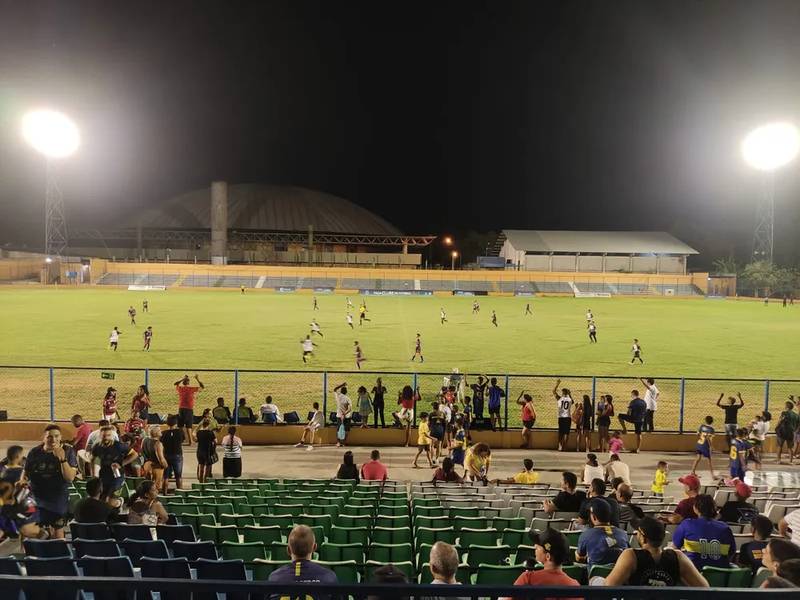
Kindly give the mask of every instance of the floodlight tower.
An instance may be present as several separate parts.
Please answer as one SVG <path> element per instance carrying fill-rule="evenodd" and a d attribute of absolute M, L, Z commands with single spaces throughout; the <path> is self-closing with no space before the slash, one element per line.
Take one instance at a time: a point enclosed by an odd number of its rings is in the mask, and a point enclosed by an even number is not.
<path fill-rule="evenodd" d="M 744 160 L 753 168 L 763 173 L 763 179 L 757 207 L 756 225 L 753 244 L 753 260 L 772 263 L 774 244 L 774 206 L 775 172 L 793 160 L 800 151 L 800 134 L 793 124 L 785 122 L 777 122 L 760 126 L 749 133 L 741 143 L 741 150 Z"/>
<path fill-rule="evenodd" d="M 45 158 L 45 254 L 49 263 L 53 257 L 59 257 L 66 250 L 68 241 L 67 228 L 62 194 L 57 179 L 54 167 L 54 161 L 71 156 L 80 146 L 80 136 L 76 125 L 65 115 L 59 112 L 45 109 L 29 111 L 22 119 L 22 134 L 25 141 Z"/>

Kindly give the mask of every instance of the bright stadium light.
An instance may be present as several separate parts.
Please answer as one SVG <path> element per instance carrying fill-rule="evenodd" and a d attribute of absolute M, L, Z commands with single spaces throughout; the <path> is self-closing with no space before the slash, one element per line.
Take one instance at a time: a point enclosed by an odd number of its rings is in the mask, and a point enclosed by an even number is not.
<path fill-rule="evenodd" d="M 454 270 L 455 266 L 455 261 L 459 254 L 457 251 L 453 250 L 451 253 L 451 270 Z"/>
<path fill-rule="evenodd" d="M 774 243 L 774 198 L 775 172 L 795 159 L 800 151 L 800 133 L 794 124 L 787 122 L 774 122 L 755 128 L 741 142 L 741 150 L 743 158 L 748 165 L 764 174 L 763 183 L 759 201 L 753 247 L 753 260 L 772 263 Z"/>
<path fill-rule="evenodd" d="M 46 109 L 29 111 L 22 119 L 22 136 L 29 145 L 48 158 L 64 158 L 73 154 L 78 148 L 80 144 L 80 136 L 77 126 L 63 113 Z"/>

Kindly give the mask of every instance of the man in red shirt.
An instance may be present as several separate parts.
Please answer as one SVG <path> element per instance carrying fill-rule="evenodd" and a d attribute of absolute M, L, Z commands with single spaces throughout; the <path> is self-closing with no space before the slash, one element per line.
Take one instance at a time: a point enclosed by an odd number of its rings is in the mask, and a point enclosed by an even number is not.
<path fill-rule="evenodd" d="M 75 451 L 78 457 L 79 467 L 81 471 L 84 475 L 91 474 L 91 471 L 87 469 L 88 461 L 82 458 L 85 454 L 86 447 L 88 439 L 92 431 L 91 425 L 85 422 L 81 415 L 76 414 L 70 419 L 75 429 L 75 434 L 73 439 L 69 442 Z"/>
<path fill-rule="evenodd" d="M 190 378 L 187 373 L 181 380 L 174 382 L 179 399 L 178 420 L 178 428 L 185 427 L 185 438 L 187 441 L 186 445 L 191 447 L 191 431 L 194 424 L 194 416 L 193 412 L 196 396 L 199 390 L 204 389 L 204 385 L 195 374 L 195 378 L 197 386 L 190 386 Z"/>
<path fill-rule="evenodd" d="M 685 519 L 695 518 L 694 507 L 695 499 L 699 494 L 701 483 L 699 478 L 695 474 L 690 474 L 678 479 L 679 482 L 684 485 L 686 497 L 679 502 L 673 513 L 659 517 L 664 521 L 671 524 L 678 524 Z"/>
<path fill-rule="evenodd" d="M 529 535 L 535 548 L 535 555 L 536 561 L 544 565 L 543 569 L 537 570 L 527 570 L 520 575 L 514 583 L 515 586 L 579 586 L 579 582 L 569 576 L 560 568 L 564 561 L 568 559 L 570 550 L 568 541 L 562 533 L 550 528 L 540 532 L 531 530 Z M 550 597 L 543 600 L 555 600 Z M 577 600 L 575 599 L 563 599 L 567 600 Z"/>
<path fill-rule="evenodd" d="M 361 480 L 373 480 L 382 481 L 388 479 L 388 470 L 384 464 L 380 462 L 380 454 L 378 450 L 373 450 L 371 453 L 371 461 L 362 465 L 361 472 Z"/>

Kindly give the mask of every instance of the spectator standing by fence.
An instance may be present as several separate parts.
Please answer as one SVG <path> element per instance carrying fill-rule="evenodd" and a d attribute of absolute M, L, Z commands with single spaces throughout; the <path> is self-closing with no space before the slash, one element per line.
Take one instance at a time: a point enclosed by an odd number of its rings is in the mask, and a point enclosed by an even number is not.
<path fill-rule="evenodd" d="M 536 413 L 532 396 L 526 393 L 522 390 L 516 402 L 521 406 L 521 418 L 523 426 L 522 431 L 522 444 L 519 448 L 530 448 L 531 438 L 536 418 Z"/>
<path fill-rule="evenodd" d="M 613 397 L 610 395 L 601 395 L 596 408 L 596 422 L 598 430 L 599 442 L 598 452 L 603 453 L 608 449 L 610 440 L 609 429 L 611 422 L 611 417 L 614 416 Z"/>
<path fill-rule="evenodd" d="M 77 474 L 77 459 L 71 446 L 63 443 L 61 430 L 57 425 L 52 424 L 45 427 L 43 443 L 31 450 L 27 457 L 23 479 L 29 483 L 30 489 L 37 506 L 37 510 L 34 520 L 39 527 L 50 531 L 51 537 L 64 538 L 64 527 L 67 521 L 69 494 L 69 486 Z"/>
<path fill-rule="evenodd" d="M 646 410 L 643 431 L 648 432 L 654 432 L 654 416 L 657 409 L 657 403 L 660 393 L 652 377 L 646 379 L 639 379 L 646 388 L 644 400 L 646 405 Z"/>
<path fill-rule="evenodd" d="M 488 407 L 491 423 L 492 430 L 502 429 L 503 427 L 501 416 L 501 399 L 506 396 L 505 392 L 497 383 L 497 378 L 493 377 L 490 381 L 490 385 L 488 391 Z"/>
<path fill-rule="evenodd" d="M 558 451 L 567 451 L 569 435 L 572 423 L 571 416 L 571 410 L 574 403 L 569 388 L 562 388 L 560 396 L 558 390 L 561 381 L 559 378 L 556 382 L 552 393 L 556 400 L 557 407 L 558 427 Z"/>
<path fill-rule="evenodd" d="M 117 390 L 113 387 L 108 387 L 102 403 L 102 418 L 112 423 L 116 422 L 119 419 L 117 397 Z"/>
<path fill-rule="evenodd" d="M 228 478 L 237 478 L 241 477 L 242 471 L 242 454 L 243 442 L 236 434 L 237 429 L 234 425 L 227 428 L 228 434 L 223 438 L 221 442 L 223 450 L 223 477 Z"/>
<path fill-rule="evenodd" d="M 778 423 L 775 428 L 777 447 L 777 460 L 778 464 L 782 464 L 782 452 L 785 445 L 790 458 L 790 465 L 793 460 L 795 453 L 794 454 L 795 437 L 800 426 L 800 415 L 794 411 L 794 405 L 792 401 L 785 402 L 785 410 L 781 412 Z"/>
<path fill-rule="evenodd" d="M 199 379 L 197 375 L 195 375 L 197 386 L 190 386 L 191 381 L 187 373 L 182 379 L 175 382 L 175 385 L 179 400 L 178 419 L 179 417 L 179 426 L 183 428 L 185 432 L 184 441 L 191 447 L 192 433 L 192 428 L 194 424 L 194 407 L 197 394 L 200 390 L 204 389 L 204 385 Z"/>
<path fill-rule="evenodd" d="M 151 405 L 148 387 L 144 385 L 140 385 L 137 390 L 137 393 L 132 397 L 131 410 L 139 415 L 139 416 L 146 424 L 149 417 L 149 412 Z"/>
<path fill-rule="evenodd" d="M 163 489 L 163 493 L 166 494 L 168 490 L 168 484 L 169 478 L 174 476 L 176 484 L 176 489 L 182 489 L 183 449 L 184 432 L 179 426 L 179 420 L 177 415 L 169 415 L 166 422 L 168 427 L 162 434 L 161 440 L 163 445 L 164 453 L 167 465 L 164 474 Z"/>
<path fill-rule="evenodd" d="M 197 443 L 197 478 L 200 483 L 204 483 L 212 476 L 212 466 L 218 461 L 218 457 L 216 447 L 216 438 L 214 433 L 210 428 L 210 422 L 204 419 L 195 433 L 195 440 Z"/>
<path fill-rule="evenodd" d="M 164 447 L 161 439 L 162 433 L 159 425 L 154 425 L 149 428 L 149 437 L 142 442 L 142 457 L 144 461 L 142 469 L 143 475 L 152 481 L 156 484 L 157 489 L 162 490 L 164 486 L 164 472 L 168 465 L 164 452 Z"/>
<path fill-rule="evenodd" d="M 641 448 L 643 425 L 646 412 L 646 403 L 640 398 L 638 390 L 631 390 L 631 400 L 628 407 L 628 413 L 624 415 L 619 415 L 619 421 L 624 433 L 627 433 L 626 423 L 630 423 L 634 425 L 636 440 L 636 448 L 630 452 L 634 453 L 638 453 Z"/>
<path fill-rule="evenodd" d="M 725 393 L 721 393 L 717 401 L 717 406 L 724 410 L 725 414 L 725 432 L 729 450 L 736 435 L 736 431 L 738 427 L 738 411 L 744 406 L 744 402 L 742 398 L 741 393 L 737 393 L 738 399 L 732 396 L 728 397 L 728 404 L 724 405 L 721 404 Z"/>
<path fill-rule="evenodd" d="M 419 388 L 415 390 L 410 386 L 407 385 L 403 387 L 398 396 L 398 405 L 401 407 L 393 415 L 399 425 L 405 428 L 405 447 L 409 447 L 410 431 L 411 425 L 414 419 L 414 414 L 416 403 L 420 399 Z"/>
<path fill-rule="evenodd" d="M 346 383 L 344 382 L 333 388 L 336 404 L 337 428 L 337 447 L 342 447 L 346 439 L 347 431 L 349 427 L 352 410 L 352 403 L 347 394 L 347 390 Z M 343 436 L 338 435 L 343 432 Z"/>
<path fill-rule="evenodd" d="M 372 389 L 374 420 L 374 428 L 378 428 L 378 422 L 380 419 L 381 428 L 385 428 L 385 418 L 384 414 L 385 406 L 385 395 L 387 391 L 386 387 L 383 386 L 381 377 L 378 377 L 375 385 Z"/>

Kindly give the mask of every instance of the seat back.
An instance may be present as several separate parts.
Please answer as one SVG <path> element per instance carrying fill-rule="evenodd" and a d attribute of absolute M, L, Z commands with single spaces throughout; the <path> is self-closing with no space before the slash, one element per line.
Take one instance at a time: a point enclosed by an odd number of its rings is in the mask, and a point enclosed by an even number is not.
<path fill-rule="evenodd" d="M 707 566 L 702 568 L 702 575 L 708 582 L 711 587 L 729 587 L 734 588 L 750 587 L 752 579 L 752 571 L 748 568 L 740 568 L 736 567 L 726 568 Z"/>
<path fill-rule="evenodd" d="M 99 540 L 93 540 L 75 539 L 73 542 L 73 548 L 75 557 L 80 558 L 84 556 L 101 557 L 118 557 L 122 556 L 120 549 L 115 539 Z"/>
<path fill-rule="evenodd" d="M 86 556 L 77 562 L 85 577 L 121 577 L 134 578 L 133 566 L 127 557 L 102 557 Z M 102 590 L 94 589 L 90 586 L 85 586 L 84 591 L 91 592 L 95 600 L 133 600 L 136 596 L 135 591 L 126 589 L 114 590 Z"/>
<path fill-rule="evenodd" d="M 59 576 L 72 577 L 79 577 L 79 572 L 72 558 L 58 557 L 60 558 L 26 558 L 24 562 L 27 575 L 41 577 Z M 62 591 L 57 588 L 38 591 L 28 591 L 25 593 L 27 600 L 73 600 L 80 599 L 83 595 L 79 592 L 74 592 Z"/>
<path fill-rule="evenodd" d="M 171 547 L 172 543 L 177 540 L 193 542 L 197 540 L 193 529 L 190 525 L 158 525 L 156 528 L 156 538 L 164 541 L 168 547 Z"/>
<path fill-rule="evenodd" d="M 513 585 L 516 580 L 523 571 L 523 567 L 519 565 L 497 565 L 479 564 L 477 572 L 476 584 L 481 585 Z"/>
<path fill-rule="evenodd" d="M 83 523 L 74 521 L 70 523 L 70 531 L 73 539 L 79 538 L 84 539 L 95 539 L 99 540 L 112 538 L 112 535 L 108 525 L 105 523 Z"/>
<path fill-rule="evenodd" d="M 23 542 L 23 547 L 26 555 L 38 558 L 72 558 L 73 554 L 69 546 L 66 541 L 62 539 L 41 540 L 25 538 Z"/>
<path fill-rule="evenodd" d="M 246 580 L 246 573 L 243 561 L 239 560 L 211 560 L 199 559 L 196 563 L 197 575 L 197 579 L 226 580 Z M 194 600 L 216 600 L 217 596 L 216 592 L 195 592 L 193 595 Z M 248 593 L 238 594 L 226 593 L 226 600 L 248 600 Z"/>
<path fill-rule="evenodd" d="M 494 546 L 472 545 L 467 552 L 467 564 L 473 569 L 477 568 L 480 564 L 497 565 L 507 564 L 509 558 L 511 553 L 511 548 L 508 546 Z"/>
<path fill-rule="evenodd" d="M 162 540 L 149 540 L 151 541 L 125 539 L 121 544 L 122 550 L 135 566 L 139 567 L 142 557 L 162 559 L 170 558 L 166 543 Z"/>
<path fill-rule="evenodd" d="M 191 573 L 189 562 L 184 558 L 167 558 L 163 559 L 142 557 L 140 562 L 142 578 L 159 579 L 191 579 Z M 160 600 L 191 600 L 191 592 L 173 591 L 160 591 Z M 153 591 L 159 591 L 155 587 Z"/>
<path fill-rule="evenodd" d="M 175 541 L 172 548 L 173 556 L 177 558 L 182 557 L 186 558 L 188 561 L 193 562 L 199 559 L 215 560 L 218 558 L 215 544 L 211 541 L 185 542 L 183 541 Z"/>
<path fill-rule="evenodd" d="M 116 540 L 121 541 L 126 539 L 143 540 L 148 541 L 153 539 L 150 526 L 142 524 L 134 524 L 116 523 L 111 526 L 114 537 Z"/>

